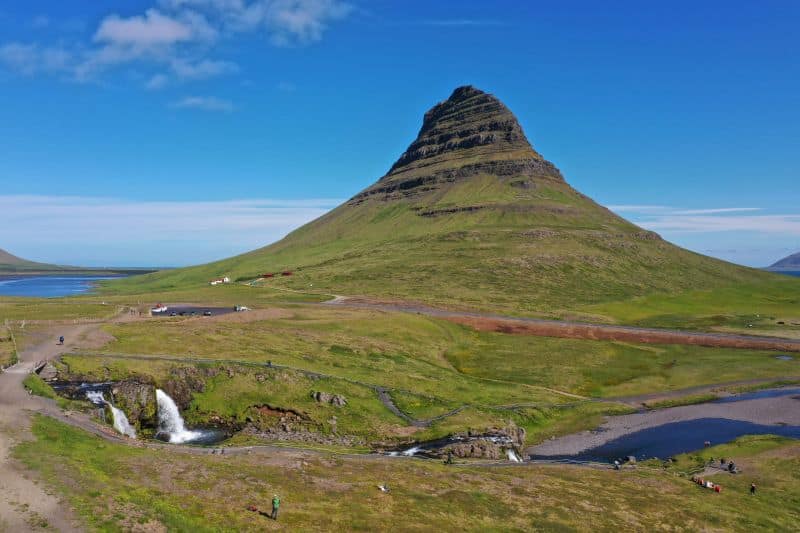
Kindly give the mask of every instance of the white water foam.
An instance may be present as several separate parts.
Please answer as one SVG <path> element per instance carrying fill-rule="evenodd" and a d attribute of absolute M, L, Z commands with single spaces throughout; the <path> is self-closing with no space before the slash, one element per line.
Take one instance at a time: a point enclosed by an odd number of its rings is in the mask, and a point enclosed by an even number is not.
<path fill-rule="evenodd" d="M 512 449 L 508 449 L 507 452 L 507 456 L 510 462 L 521 463 L 522 461 L 521 457 L 518 455 L 516 451 Z"/>
<path fill-rule="evenodd" d="M 198 431 L 187 430 L 183 419 L 180 414 L 179 409 L 172 398 L 160 389 L 156 389 L 156 396 L 158 407 L 159 433 L 166 434 L 170 443 L 184 443 L 198 440 L 204 436 L 204 432 Z"/>
<path fill-rule="evenodd" d="M 86 396 L 94 405 L 108 405 L 112 413 L 113 421 L 113 426 L 116 431 L 131 438 L 136 438 L 135 428 L 132 427 L 124 412 L 116 407 L 105 399 L 103 393 L 99 391 L 87 391 Z"/>
<path fill-rule="evenodd" d="M 420 447 L 416 446 L 411 448 L 410 448 L 402 452 L 402 455 L 411 457 L 413 456 L 420 451 Z"/>

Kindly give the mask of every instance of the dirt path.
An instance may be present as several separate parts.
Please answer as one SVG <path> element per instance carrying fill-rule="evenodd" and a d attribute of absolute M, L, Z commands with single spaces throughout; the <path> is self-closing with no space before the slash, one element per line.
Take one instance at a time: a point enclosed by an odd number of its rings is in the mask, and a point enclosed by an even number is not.
<path fill-rule="evenodd" d="M 577 339 L 619 341 L 653 344 L 674 344 L 796 352 L 800 352 L 800 340 L 771 337 L 763 337 L 733 334 L 700 332 L 576 322 L 502 316 L 484 313 L 450 311 L 414 304 L 399 302 L 385 302 L 362 298 L 351 298 L 338 296 L 323 305 L 329 305 L 413 313 L 435 317 L 470 326 L 481 331 L 490 331 L 513 334 Z"/>
<path fill-rule="evenodd" d="M 31 412 L 52 412 L 55 406 L 46 402 L 41 398 L 27 394 L 22 384 L 23 380 L 33 369 L 37 362 L 49 360 L 73 348 L 81 337 L 99 326 L 95 324 L 81 324 L 60 327 L 51 331 L 50 339 L 43 343 L 23 351 L 20 355 L 20 361 L 0 375 L 0 531 L 18 532 L 47 527 L 60 531 L 81 531 L 74 515 L 67 505 L 29 477 L 24 467 L 13 459 L 10 454 L 12 449 L 17 443 L 32 438 L 30 431 Z M 67 339 L 64 346 L 57 345 L 55 338 L 63 334 Z"/>

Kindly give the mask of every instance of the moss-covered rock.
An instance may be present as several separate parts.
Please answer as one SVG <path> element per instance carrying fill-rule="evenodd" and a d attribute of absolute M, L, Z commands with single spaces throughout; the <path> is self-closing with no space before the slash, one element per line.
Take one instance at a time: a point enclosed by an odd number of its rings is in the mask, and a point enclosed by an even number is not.
<path fill-rule="evenodd" d="M 126 414 L 130 423 L 138 428 L 155 428 L 158 422 L 157 413 L 157 404 L 154 383 L 150 379 L 137 377 L 121 381 L 115 384 L 110 391 L 112 403 Z"/>

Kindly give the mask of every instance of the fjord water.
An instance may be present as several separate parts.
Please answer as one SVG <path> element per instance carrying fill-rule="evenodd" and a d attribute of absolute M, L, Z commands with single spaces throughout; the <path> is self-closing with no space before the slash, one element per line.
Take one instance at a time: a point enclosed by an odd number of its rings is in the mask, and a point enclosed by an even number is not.
<path fill-rule="evenodd" d="M 120 275 L 99 276 L 85 275 L 59 275 L 57 276 L 0 276 L 0 296 L 34 297 L 49 298 L 77 295 L 88 292 L 93 288 L 95 282 L 102 280 L 114 279 L 126 276 Z"/>

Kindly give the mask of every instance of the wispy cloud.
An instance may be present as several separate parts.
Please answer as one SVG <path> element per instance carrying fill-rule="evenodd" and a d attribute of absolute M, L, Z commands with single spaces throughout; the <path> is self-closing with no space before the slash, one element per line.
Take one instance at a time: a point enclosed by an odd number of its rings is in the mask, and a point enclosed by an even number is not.
<path fill-rule="evenodd" d="M 53 45 L 40 42 L 14 42 L 0 43 L 0 66 L 23 75 L 59 74 L 76 81 L 90 81 L 112 69 L 134 64 L 150 68 L 151 83 L 144 84 L 149 89 L 165 86 L 171 79 L 178 81 L 196 80 L 238 72 L 239 67 L 232 62 L 212 57 L 220 41 L 234 38 L 243 33 L 259 33 L 265 36 L 265 41 L 277 46 L 305 45 L 320 41 L 331 24 L 347 17 L 352 11 L 352 6 L 341 0 L 161 0 L 140 13 L 126 16 L 111 12 L 100 21 L 90 42 Z M 52 25 L 49 17 L 42 15 L 33 20 L 32 25 L 43 31 Z"/>
<path fill-rule="evenodd" d="M 233 111 L 235 108 L 232 102 L 222 99 L 214 97 L 188 96 L 172 104 L 172 107 L 179 108 L 197 109 L 206 111 L 229 112 Z"/>
<path fill-rule="evenodd" d="M 800 214 L 791 213 L 777 214 L 763 214 L 764 209 L 756 207 L 733 207 L 690 209 L 657 205 L 611 205 L 608 209 L 625 215 L 640 226 L 656 231 L 666 231 L 674 233 L 754 232 L 800 236 Z"/>
<path fill-rule="evenodd" d="M 4 234 L 3 247 L 36 259 L 60 262 L 85 263 L 98 256 L 101 264 L 122 264 L 181 265 L 216 259 L 253 249 L 274 242 L 293 229 L 323 214 L 341 202 L 335 199 L 276 200 L 268 199 L 210 201 L 158 202 L 90 197 L 60 197 L 25 195 L 0 196 L 0 227 L 15 229 Z"/>
<path fill-rule="evenodd" d="M 428 26 L 459 27 L 493 26 L 501 26 L 505 24 L 501 21 L 497 20 L 479 19 L 433 19 L 429 20 L 424 20 L 419 23 Z"/>

